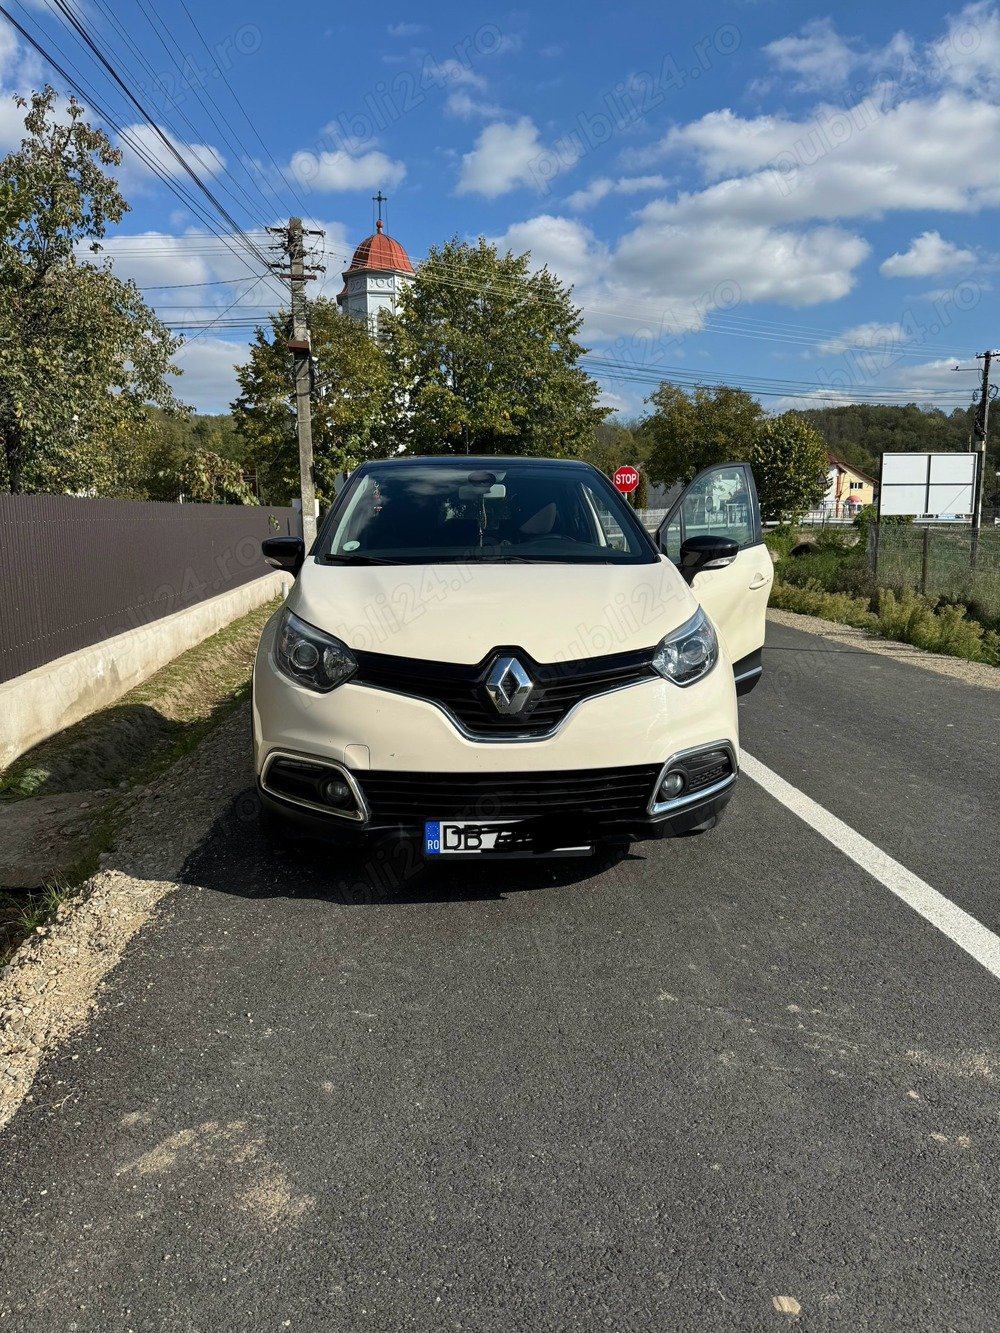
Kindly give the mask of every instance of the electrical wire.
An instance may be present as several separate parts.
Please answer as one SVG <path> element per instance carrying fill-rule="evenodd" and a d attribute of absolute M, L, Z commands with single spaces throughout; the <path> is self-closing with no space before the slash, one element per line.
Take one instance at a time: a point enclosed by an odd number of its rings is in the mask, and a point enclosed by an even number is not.
<path fill-rule="evenodd" d="M 254 122 L 248 114 L 244 105 L 232 85 L 221 62 L 217 62 L 216 67 L 220 76 L 230 93 L 234 102 L 263 151 L 284 182 L 290 193 L 301 209 L 304 217 L 309 211 L 308 206 L 277 162 L 262 138 Z M 178 0 L 192 28 L 211 60 L 213 56 L 206 40 L 184 0 Z"/>
<path fill-rule="evenodd" d="M 65 80 L 66 84 L 86 100 L 111 127 L 144 165 L 194 214 L 198 217 L 217 239 L 222 247 L 214 252 L 220 256 L 224 250 L 243 263 L 247 262 L 245 255 L 234 245 L 234 240 L 220 231 L 211 216 L 183 184 L 167 174 L 159 162 L 147 152 L 142 143 L 134 138 L 130 133 L 107 108 L 82 73 L 54 39 L 50 39 L 65 63 L 61 63 L 46 46 L 16 19 L 4 5 L 0 4 L 0 13 L 29 45 Z M 175 250 L 163 251 L 174 255 Z"/>
<path fill-rule="evenodd" d="M 192 92 L 211 122 L 221 141 L 241 167 L 267 213 L 274 207 L 274 201 L 281 203 L 279 196 L 270 185 L 272 200 L 265 195 L 257 179 L 246 164 L 250 155 L 248 150 L 228 123 L 228 135 L 213 110 L 214 104 L 207 89 L 203 90 L 187 77 L 175 51 L 184 59 L 184 53 L 158 15 L 142 0 L 135 0 L 168 58 Z M 245 201 L 249 201 L 251 212 L 258 208 L 242 185 L 237 185 Z M 173 105 L 196 134 L 199 132 L 174 100 Z M 97 1 L 106 8 L 105 0 Z"/>
<path fill-rule="evenodd" d="M 66 0 L 49 0 L 70 25 L 73 30 L 133 106 L 166 150 L 219 215 L 242 241 L 247 250 L 266 266 L 268 262 L 266 255 L 251 241 L 235 218 L 218 198 L 175 145 L 140 99 L 136 96 L 114 66 L 107 58 L 76 16 Z"/>
<path fill-rule="evenodd" d="M 162 78 L 133 39 L 127 28 L 123 26 L 106 0 L 92 0 L 123 39 L 135 58 L 145 70 L 153 87 L 162 82 Z M 221 161 L 216 176 L 220 187 L 237 206 L 248 207 L 252 213 L 259 207 Z M 176 115 L 180 116 L 190 131 L 192 145 L 202 133 L 177 102 L 173 101 L 171 105 Z M 185 137 L 165 112 L 161 118 L 164 124 L 172 130 L 178 142 L 183 142 Z M 238 152 L 227 142 L 226 147 L 237 160 L 241 160 Z M 271 210 L 272 204 L 261 195 L 267 213 Z M 233 189 L 226 184 L 226 176 L 233 182 Z M 235 194 L 233 190 L 238 190 L 240 198 Z"/>

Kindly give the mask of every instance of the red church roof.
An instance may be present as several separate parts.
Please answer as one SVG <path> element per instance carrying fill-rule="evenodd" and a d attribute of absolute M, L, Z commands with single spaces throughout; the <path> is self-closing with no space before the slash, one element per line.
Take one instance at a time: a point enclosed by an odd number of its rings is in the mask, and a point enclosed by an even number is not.
<path fill-rule="evenodd" d="M 363 270 L 392 270 L 407 273 L 413 273 L 413 267 L 405 250 L 397 241 L 384 233 L 382 220 L 378 219 L 376 233 L 360 243 L 354 253 L 348 272 Z"/>

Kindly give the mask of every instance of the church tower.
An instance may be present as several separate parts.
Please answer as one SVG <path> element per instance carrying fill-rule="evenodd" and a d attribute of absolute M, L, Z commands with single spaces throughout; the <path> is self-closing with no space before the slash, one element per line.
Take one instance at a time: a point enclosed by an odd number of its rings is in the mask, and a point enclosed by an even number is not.
<path fill-rule="evenodd" d="M 397 241 L 385 233 L 381 207 L 386 200 L 380 190 L 374 199 L 378 206 L 376 232 L 361 242 L 356 249 L 349 268 L 343 272 L 344 286 L 337 298 L 341 310 L 352 318 L 366 323 L 373 334 L 377 331 L 378 319 L 382 311 L 396 312 L 399 296 L 405 285 L 412 280 L 414 270 L 406 251 Z"/>

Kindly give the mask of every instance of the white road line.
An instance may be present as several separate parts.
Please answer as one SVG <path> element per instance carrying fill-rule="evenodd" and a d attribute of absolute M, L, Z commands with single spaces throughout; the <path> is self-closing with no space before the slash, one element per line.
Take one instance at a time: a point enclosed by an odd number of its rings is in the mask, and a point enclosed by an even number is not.
<path fill-rule="evenodd" d="M 741 770 L 759 785 L 982 965 L 1000 980 L 1000 937 L 838 818 L 744 751 L 741 756 Z"/>

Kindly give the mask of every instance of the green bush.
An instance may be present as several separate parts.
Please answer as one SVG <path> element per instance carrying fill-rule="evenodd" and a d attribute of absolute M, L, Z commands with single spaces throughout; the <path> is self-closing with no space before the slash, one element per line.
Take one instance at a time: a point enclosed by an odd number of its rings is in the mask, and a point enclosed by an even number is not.
<path fill-rule="evenodd" d="M 821 617 L 865 629 L 876 630 L 878 617 L 870 610 L 868 599 L 855 598 L 845 593 L 831 593 L 815 580 L 809 581 L 802 585 L 788 583 L 776 579 L 773 585 L 769 604 L 778 608 Z"/>
<path fill-rule="evenodd" d="M 846 593 L 853 597 L 871 598 L 874 588 L 863 547 L 846 547 L 839 541 L 818 546 L 815 550 L 789 558 L 781 563 L 781 577 L 784 582 L 802 586 L 814 583 L 831 593 Z"/>
<path fill-rule="evenodd" d="M 879 592 L 878 631 L 885 637 L 911 643 L 924 649 L 975 661 L 984 661 L 994 665 L 1000 664 L 996 640 L 1000 637 L 992 632 L 987 636 L 982 625 L 967 616 L 964 607 L 956 604 L 938 604 L 937 600 L 906 589 L 898 594 L 888 588 Z"/>
<path fill-rule="evenodd" d="M 774 557 L 781 558 L 788 556 L 792 548 L 799 539 L 798 530 L 791 524 L 781 524 L 775 527 L 765 529 L 763 535 L 764 542 Z"/>
<path fill-rule="evenodd" d="M 908 590 L 898 593 L 890 589 L 879 589 L 877 613 L 871 611 L 868 597 L 856 597 L 844 592 L 831 592 L 814 579 L 801 584 L 775 579 L 769 605 L 782 609 L 817 616 L 873 632 L 887 639 L 912 644 L 923 649 L 1000 667 L 1000 634 L 984 630 L 983 626 L 967 616 L 963 607 L 955 604 L 938 605 L 936 600 Z"/>

